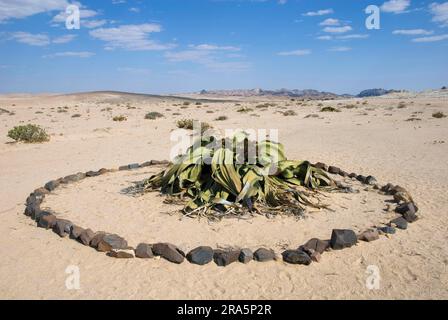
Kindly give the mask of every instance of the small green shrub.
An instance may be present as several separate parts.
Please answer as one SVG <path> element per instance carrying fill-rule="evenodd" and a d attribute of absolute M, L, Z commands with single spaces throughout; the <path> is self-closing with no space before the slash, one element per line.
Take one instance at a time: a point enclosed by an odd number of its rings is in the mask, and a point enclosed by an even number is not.
<path fill-rule="evenodd" d="M 282 115 L 287 116 L 295 116 L 298 114 L 293 110 L 288 110 L 282 113 L 284 114 Z"/>
<path fill-rule="evenodd" d="M 119 122 L 126 121 L 127 119 L 127 117 L 122 115 L 117 116 L 113 117 L 113 121 Z"/>
<path fill-rule="evenodd" d="M 164 115 L 158 112 L 150 112 L 145 115 L 145 119 L 152 120 L 154 120 L 158 118 L 163 118 L 164 116 Z"/>
<path fill-rule="evenodd" d="M 29 124 L 22 126 L 17 126 L 12 129 L 8 132 L 8 137 L 9 137 L 16 141 L 20 141 L 28 143 L 38 143 L 45 142 L 50 140 L 49 136 L 44 129 L 37 125 Z"/>
<path fill-rule="evenodd" d="M 326 106 L 328 107 L 324 107 L 319 111 L 322 112 L 340 112 L 340 110 L 330 106 Z"/>
<path fill-rule="evenodd" d="M 182 119 L 177 121 L 177 127 L 181 129 L 192 130 L 194 129 L 194 124 L 199 121 L 197 121 L 193 119 Z M 200 123 L 201 127 L 201 131 L 203 132 L 213 127 L 209 124 L 205 122 L 202 122 Z"/>
<path fill-rule="evenodd" d="M 237 109 L 237 112 L 242 113 L 247 113 L 253 111 L 253 109 L 248 107 L 239 107 L 241 108 Z"/>
<path fill-rule="evenodd" d="M 437 118 L 444 118 L 447 116 L 442 112 L 435 112 L 437 113 L 433 113 L 432 116 L 432 117 Z"/>

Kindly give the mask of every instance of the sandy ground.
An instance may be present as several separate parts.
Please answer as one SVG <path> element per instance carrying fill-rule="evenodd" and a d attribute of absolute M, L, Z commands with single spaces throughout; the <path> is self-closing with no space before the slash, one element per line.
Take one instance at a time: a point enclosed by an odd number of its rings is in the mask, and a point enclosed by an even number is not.
<path fill-rule="evenodd" d="M 439 110 L 448 115 L 448 97 L 441 94 L 396 96 L 361 100 L 317 101 L 301 103 L 287 99 L 271 101 L 269 108 L 256 108 L 262 101 L 224 102 L 205 102 L 198 106 L 194 102 L 187 106 L 175 98 L 154 98 L 106 93 L 62 96 L 38 95 L 16 95 L 0 96 L 0 223 L 0 298 L 7 299 L 103 299 L 305 299 L 448 298 L 448 228 L 447 223 L 448 189 L 448 118 L 436 119 L 431 115 Z M 382 183 L 393 182 L 408 188 L 419 206 L 422 218 L 407 230 L 371 243 L 361 243 L 351 249 L 325 253 L 321 262 L 308 267 L 288 265 L 280 261 L 245 265 L 236 263 L 222 269 L 213 264 L 201 267 L 185 263 L 179 266 L 160 260 L 115 260 L 68 239 L 61 239 L 50 231 L 36 228 L 33 222 L 23 215 L 24 201 L 29 193 L 49 180 L 76 172 L 156 159 L 167 159 L 171 148 L 170 133 L 180 118 L 193 118 L 208 122 L 216 128 L 279 128 L 279 137 L 290 159 L 305 159 L 335 164 L 348 171 L 374 175 Z M 388 221 L 392 215 L 383 211 L 385 197 L 362 189 L 357 195 L 331 194 L 334 211 L 311 212 L 302 220 L 286 217 L 267 218 L 258 216 L 248 220 L 228 219 L 218 223 L 182 218 L 178 213 L 170 215 L 177 207 L 163 203 L 163 197 L 153 193 L 137 198 L 123 192 L 125 188 L 157 171 L 155 167 L 128 172 L 112 173 L 62 188 L 47 198 L 45 204 L 59 212 L 61 216 L 93 229 L 115 232 L 127 238 L 131 246 L 143 242 L 170 241 L 187 250 L 201 244 L 219 247 L 244 245 L 254 249 L 261 246 L 273 247 L 278 253 L 285 248 L 295 248 L 312 237 L 329 238 L 332 228 L 351 228 L 358 231 L 368 226 Z M 7 133 L 14 125 L 35 123 L 44 127 L 52 135 L 49 143 L 33 145 L 11 143 Z M 81 290 L 67 290 L 65 269 L 72 264 L 80 267 Z M 378 266 L 381 278 L 379 291 L 366 288 L 368 265 Z M 145 120 L 144 114 L 157 110 L 165 115 L 163 119 Z M 320 105 L 338 107 L 343 112 L 322 114 Z M 112 117 L 125 114 L 127 121 L 113 122 Z M 236 112 L 242 105 L 254 109 L 245 113 Z M 281 112 L 293 109 L 298 115 L 284 116 Z M 220 115 L 227 115 L 228 121 L 214 121 Z M 318 116 L 305 118 L 312 113 Z"/>

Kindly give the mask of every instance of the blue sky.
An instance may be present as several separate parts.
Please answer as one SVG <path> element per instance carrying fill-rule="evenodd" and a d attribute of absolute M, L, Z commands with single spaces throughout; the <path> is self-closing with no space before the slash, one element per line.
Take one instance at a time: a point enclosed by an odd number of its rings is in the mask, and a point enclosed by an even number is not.
<path fill-rule="evenodd" d="M 65 0 L 0 0 L 0 92 L 71 92 L 101 90 L 115 90 L 152 93 L 190 92 L 206 89 L 265 88 L 315 89 L 340 93 L 357 93 L 363 89 L 382 87 L 387 88 L 420 90 L 448 85 L 448 2 L 407 0 L 336 0 L 330 1 L 306 0 L 83 0 L 76 2 Z M 81 9 L 80 30 L 68 30 L 65 25 L 65 10 L 68 4 L 75 4 Z M 369 30 L 364 26 L 367 15 L 364 11 L 368 5 L 377 5 L 380 9 L 380 30 Z"/>

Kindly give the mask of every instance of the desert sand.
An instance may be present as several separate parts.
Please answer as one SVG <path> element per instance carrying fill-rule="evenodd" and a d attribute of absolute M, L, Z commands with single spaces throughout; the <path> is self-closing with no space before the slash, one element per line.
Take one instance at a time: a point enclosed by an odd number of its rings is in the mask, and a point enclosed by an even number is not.
<path fill-rule="evenodd" d="M 448 115 L 448 92 L 444 91 L 415 94 L 402 93 L 375 98 L 301 102 L 288 99 L 244 98 L 210 100 L 184 105 L 184 100 L 174 97 L 155 97 L 108 92 L 64 95 L 0 95 L 0 202 L 0 298 L 5 299 L 340 299 L 448 299 L 448 210 L 448 118 L 434 118 L 431 114 L 441 111 Z M 281 261 L 231 265 L 222 269 L 213 264 L 198 266 L 187 263 L 176 265 L 160 259 L 142 260 L 118 260 L 43 229 L 36 228 L 35 223 L 23 214 L 24 201 L 30 192 L 52 179 L 78 172 L 156 159 L 168 159 L 171 146 L 170 133 L 181 118 L 193 118 L 210 123 L 216 128 L 279 128 L 279 140 L 284 144 L 288 158 L 323 162 L 336 165 L 347 171 L 374 175 L 380 183 L 394 182 L 408 189 L 420 209 L 420 219 L 405 230 L 371 243 L 361 243 L 349 249 L 324 253 L 321 262 L 306 266 L 289 265 Z M 185 218 L 177 211 L 181 207 L 163 203 L 164 198 L 155 192 L 136 197 L 124 192 L 126 188 L 158 171 L 161 167 L 149 167 L 131 171 L 110 173 L 58 189 L 45 200 L 45 204 L 57 211 L 59 215 L 81 225 L 122 235 L 134 246 L 141 242 L 173 242 L 186 251 L 202 244 L 215 247 L 243 246 L 255 249 L 262 246 L 272 247 L 278 253 L 287 248 L 295 248 L 313 237 L 328 239 L 333 228 L 346 228 L 360 231 L 369 226 L 389 221 L 394 214 L 383 210 L 385 197 L 368 191 L 358 184 L 359 194 L 331 194 L 328 199 L 334 212 L 326 210 L 308 212 L 305 219 L 256 216 L 250 219 L 228 219 L 218 222 Z M 51 135 L 51 141 L 41 144 L 14 143 L 7 136 L 8 129 L 27 123 L 41 124 Z M 65 269 L 71 265 L 80 266 L 80 290 L 67 290 Z M 366 286 L 367 268 L 371 264 L 380 269 L 380 289 L 371 291 Z M 163 113 L 164 119 L 144 120 L 145 114 L 152 111 Z M 334 106 L 342 112 L 319 112 L 322 106 Z M 112 117 L 125 115 L 128 121 L 114 122 Z M 244 113 L 236 111 L 242 106 L 254 109 Z M 283 116 L 285 110 L 294 110 L 297 115 Z M 267 101 L 272 104 L 266 108 L 255 107 Z M 224 121 L 213 120 L 222 115 L 229 117 Z"/>

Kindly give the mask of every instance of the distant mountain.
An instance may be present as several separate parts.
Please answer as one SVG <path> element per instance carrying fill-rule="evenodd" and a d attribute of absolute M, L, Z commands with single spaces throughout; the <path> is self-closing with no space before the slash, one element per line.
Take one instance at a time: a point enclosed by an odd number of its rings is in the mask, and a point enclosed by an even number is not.
<path fill-rule="evenodd" d="M 328 92 L 324 92 L 316 90 L 311 89 L 301 90 L 296 89 L 292 90 L 287 89 L 271 90 L 265 90 L 258 88 L 257 89 L 243 90 L 245 89 L 225 90 L 204 90 L 200 91 L 200 95 L 208 95 L 231 96 L 241 96 L 245 97 L 258 96 L 278 96 L 296 98 L 323 99 L 332 99 L 340 97 L 350 97 L 350 95 L 338 95 L 334 93 Z"/>
<path fill-rule="evenodd" d="M 383 89 L 377 88 L 379 89 L 369 89 L 361 91 L 357 96 L 358 97 L 370 97 L 386 95 L 387 94 L 397 92 L 401 92 L 397 90 L 389 90 Z"/>

